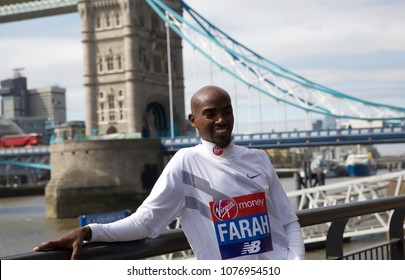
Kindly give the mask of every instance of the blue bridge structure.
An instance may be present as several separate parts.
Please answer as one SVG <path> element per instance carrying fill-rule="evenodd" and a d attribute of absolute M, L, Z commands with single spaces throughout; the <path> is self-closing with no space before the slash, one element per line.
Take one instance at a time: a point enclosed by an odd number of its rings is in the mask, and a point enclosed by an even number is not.
<path fill-rule="evenodd" d="M 262 133 L 240 134 L 235 134 L 234 139 L 236 144 L 254 148 L 264 149 L 279 148 L 305 147 L 324 146 L 353 145 L 360 144 L 365 145 L 399 143 L 405 143 L 405 126 L 399 126 L 397 127 L 387 127 L 330 129 L 328 130 L 293 131 Z M 50 146 L 32 146 L 30 147 L 10 148 L 0 149 L 0 164 L 17 165 L 32 168 L 44 169 L 51 170 L 50 159 Z M 200 142 L 200 136 L 180 136 L 172 138 L 171 137 L 161 138 L 161 151 L 165 153 L 176 153 L 179 149 L 196 145 Z M 91 140 L 91 137 L 86 139 Z"/>
<path fill-rule="evenodd" d="M 352 145 L 361 144 L 367 145 L 376 144 L 401 143 L 405 143 L 405 126 L 399 127 L 358 128 L 354 129 L 349 128 L 339 129 L 301 131 L 272 132 L 268 133 L 235 134 L 234 139 L 236 144 L 254 148 L 264 149 L 279 148 L 305 147 L 322 146 Z M 162 138 L 162 151 L 175 152 L 181 148 L 193 146 L 199 143 L 200 138 L 196 136 L 183 136 L 185 137 L 166 138 Z"/>
<path fill-rule="evenodd" d="M 37 169 L 43 169 L 50 170 L 51 168 L 49 161 L 50 157 L 50 149 L 48 144 L 44 146 L 36 146 L 24 147 L 6 148 L 0 149 L 0 164 L 5 165 L 13 165 L 20 166 Z"/>

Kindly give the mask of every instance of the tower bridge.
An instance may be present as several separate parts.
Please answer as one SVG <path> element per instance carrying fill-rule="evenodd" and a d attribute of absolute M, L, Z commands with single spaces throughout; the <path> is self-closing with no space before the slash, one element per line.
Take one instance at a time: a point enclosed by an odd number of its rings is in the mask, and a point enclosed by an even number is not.
<path fill-rule="evenodd" d="M 10 150 L 0 152 L 3 163 L 24 164 L 22 158 L 26 158 L 26 163 L 39 168 L 52 168 L 52 178 L 46 192 L 47 200 L 50 204 L 47 215 L 53 217 L 63 217 L 83 212 L 88 206 L 101 212 L 101 205 L 108 206 L 114 194 L 127 203 L 137 200 L 147 193 L 150 184 L 162 168 L 159 155 L 161 151 L 174 152 L 180 148 L 196 144 L 199 137 L 186 137 L 184 105 L 184 85 L 182 44 L 188 44 L 214 67 L 248 90 L 249 98 L 264 97 L 304 112 L 343 120 L 352 119 L 367 122 L 380 121 L 382 126 L 378 128 L 292 131 L 288 132 L 275 131 L 235 135 L 235 141 L 239 144 L 257 148 L 332 145 L 393 143 L 405 142 L 404 127 L 384 127 L 384 123 L 394 121 L 401 124 L 405 119 L 405 108 L 377 103 L 348 95 L 305 78 L 273 62 L 240 43 L 210 22 L 183 1 L 171 0 L 61 0 L 13 1 L 2 1 L 0 8 L 0 23 L 75 12 L 79 12 L 82 23 L 82 38 L 84 53 L 84 89 L 86 108 L 86 136 L 127 133 L 139 133 L 144 137 L 135 140 L 135 145 L 130 140 L 67 142 L 57 143 L 48 147 L 48 151 L 37 155 L 34 150 L 14 150 L 19 156 L 7 154 Z M 133 159 L 130 168 L 124 164 L 122 158 Z M 183 14 L 187 14 L 190 20 L 186 20 Z"/>
<path fill-rule="evenodd" d="M 378 121 L 386 122 L 395 121 L 399 123 L 405 119 L 405 108 L 375 103 L 368 100 L 361 100 L 311 81 L 273 62 L 240 43 L 220 29 L 183 1 L 139 0 L 94 1 L 78 0 L 5 0 L 0 4 L 0 22 L 10 22 L 81 11 L 85 73 L 84 89 L 86 98 L 86 135 L 139 132 L 145 137 L 177 137 L 173 139 L 164 140 L 163 146 L 183 146 L 192 144 L 190 137 L 185 137 L 183 104 L 184 100 L 182 64 L 179 37 L 207 60 L 244 86 L 249 88 L 249 95 L 255 98 L 263 96 L 302 110 L 307 114 L 314 113 L 339 119 L 355 119 L 367 122 Z M 285 140 L 291 137 L 280 137 L 285 133 L 276 129 L 278 133 L 268 133 L 261 131 L 254 136 L 243 136 L 243 139 L 257 138 L 251 146 L 257 146 L 261 140 L 267 147 L 272 140 L 274 148 L 292 145 L 318 145 L 322 135 L 318 135 L 317 141 L 306 139 L 307 143 Z M 357 137 L 348 132 L 349 139 L 345 140 L 340 137 L 324 138 L 324 144 L 348 143 Z M 161 68 L 169 62 L 178 66 L 167 67 L 167 74 L 148 67 Z M 114 16 L 116 21 L 106 28 L 106 18 Z M 162 25 L 158 23 L 159 19 L 178 36 L 168 33 Z M 153 38 L 148 46 L 139 42 L 152 35 Z M 159 57 L 159 67 L 150 61 L 150 57 Z M 117 67 L 110 71 L 99 70 L 108 67 L 115 62 Z M 133 19 L 127 19 L 127 13 L 134 14 Z M 370 143 L 360 137 L 357 142 Z M 390 142 L 382 137 L 378 142 Z M 124 29 L 127 25 L 132 26 L 129 30 Z M 151 52 L 146 49 L 159 49 Z M 187 14 L 190 20 L 182 15 Z"/>
<path fill-rule="evenodd" d="M 299 109 L 306 113 L 327 116 L 340 120 L 385 121 L 403 122 L 405 118 L 405 108 L 398 106 L 382 104 L 354 97 L 305 78 L 277 64 L 252 50 L 221 30 L 182 0 L 118 0 L 114 1 L 102 0 L 93 1 L 83 0 L 6 0 L 0 6 L 0 22 L 7 22 L 75 12 L 80 12 L 82 23 L 82 38 L 84 49 L 84 86 L 86 98 L 86 126 L 88 135 L 95 133 L 103 134 L 113 132 L 140 132 L 146 128 L 148 136 L 152 118 L 159 136 L 180 136 L 184 131 L 181 127 L 184 120 L 183 105 L 182 73 L 181 42 L 189 45 L 206 60 L 243 86 L 249 89 L 249 98 L 265 97 L 290 107 Z M 115 107 L 121 106 L 114 116 L 97 107 L 100 100 L 99 94 L 114 96 Z M 121 118 L 127 122 L 126 126 L 114 125 Z M 143 43 L 147 37 L 152 35 L 151 45 Z M 145 95 L 145 90 L 154 96 L 148 99 Z M 114 67 L 108 71 L 100 70 L 107 67 Z M 159 67 L 156 63 L 155 58 L 160 58 Z M 118 102 L 118 96 L 124 96 L 123 100 Z M 131 19 L 127 18 L 128 12 L 133 15 Z M 166 73 L 159 71 L 165 67 Z M 113 63 L 122 64 L 121 67 Z"/>

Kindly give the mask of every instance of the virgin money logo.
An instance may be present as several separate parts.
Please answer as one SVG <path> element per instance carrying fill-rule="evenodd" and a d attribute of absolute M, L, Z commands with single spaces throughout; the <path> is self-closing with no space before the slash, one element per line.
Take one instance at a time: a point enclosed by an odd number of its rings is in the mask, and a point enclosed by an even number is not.
<path fill-rule="evenodd" d="M 218 156 L 222 154 L 223 153 L 223 149 L 217 146 L 214 146 L 213 151 L 214 154 Z"/>
<path fill-rule="evenodd" d="M 218 200 L 214 202 L 213 207 L 213 211 L 218 220 L 226 220 L 235 218 L 238 214 L 238 206 L 235 200 L 231 198 L 227 198 L 229 199 Z"/>

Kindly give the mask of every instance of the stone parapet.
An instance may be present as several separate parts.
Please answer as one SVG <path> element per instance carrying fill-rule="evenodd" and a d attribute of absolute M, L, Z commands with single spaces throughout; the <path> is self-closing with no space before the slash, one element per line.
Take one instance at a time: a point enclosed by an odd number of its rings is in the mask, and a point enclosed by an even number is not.
<path fill-rule="evenodd" d="M 117 139 L 115 140 L 97 140 L 77 142 L 66 142 L 52 144 L 50 149 L 51 179 L 45 188 L 46 206 L 46 216 L 50 218 L 69 218 L 84 214 L 91 214 L 128 209 L 135 210 L 149 193 L 152 187 L 162 170 L 162 159 L 159 139 Z"/>

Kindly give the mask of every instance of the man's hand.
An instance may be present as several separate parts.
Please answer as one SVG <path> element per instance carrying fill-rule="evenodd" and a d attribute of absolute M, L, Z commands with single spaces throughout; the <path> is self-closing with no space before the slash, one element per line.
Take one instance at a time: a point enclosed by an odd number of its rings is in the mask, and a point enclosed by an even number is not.
<path fill-rule="evenodd" d="M 79 227 L 67 233 L 56 240 L 46 242 L 34 248 L 33 251 L 37 251 L 50 250 L 57 248 L 66 248 L 72 250 L 71 259 L 73 260 L 78 259 L 80 250 L 82 246 L 84 241 L 87 241 L 91 239 L 92 233 L 90 227 L 86 226 L 82 227 Z"/>

